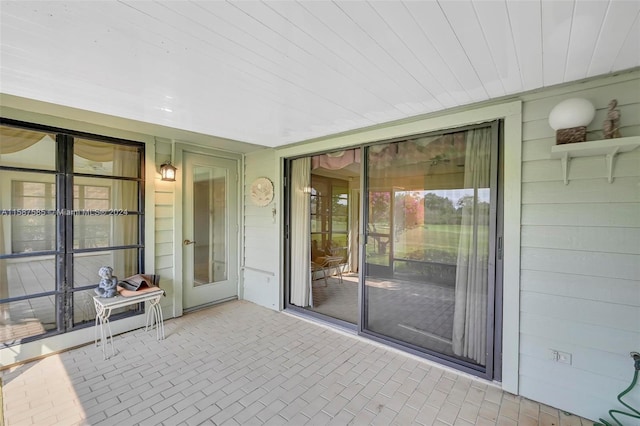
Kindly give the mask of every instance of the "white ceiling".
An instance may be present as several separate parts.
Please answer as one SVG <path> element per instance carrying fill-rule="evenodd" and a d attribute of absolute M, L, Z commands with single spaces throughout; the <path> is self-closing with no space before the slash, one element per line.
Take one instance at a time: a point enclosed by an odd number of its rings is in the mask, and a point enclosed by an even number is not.
<path fill-rule="evenodd" d="M 640 66 L 640 0 L 600 0 L 370 1 L 158 1 L 1 1 L 0 93 L 13 95 L 150 123 L 267 146 L 278 146 L 567 82 Z"/>

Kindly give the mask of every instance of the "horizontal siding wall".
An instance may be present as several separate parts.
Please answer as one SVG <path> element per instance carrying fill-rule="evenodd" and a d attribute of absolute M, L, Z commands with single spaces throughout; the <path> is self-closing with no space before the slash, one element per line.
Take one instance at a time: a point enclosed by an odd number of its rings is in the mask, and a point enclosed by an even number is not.
<path fill-rule="evenodd" d="M 155 205 L 155 274 L 160 275 L 160 287 L 164 289 L 167 297 L 163 298 L 161 305 L 166 318 L 177 316 L 176 307 L 174 303 L 174 296 L 175 292 L 174 283 L 175 264 L 174 247 L 175 206 L 175 182 L 162 181 L 158 172 L 155 181 L 155 191 L 154 195 Z M 156 155 L 155 164 L 158 165 L 171 159 L 172 145 L 170 141 L 156 138 Z"/>
<path fill-rule="evenodd" d="M 548 125 L 548 114 L 559 101 L 574 97 L 588 98 L 597 108 L 596 117 L 588 128 L 588 140 L 602 139 L 602 123 L 606 116 L 609 100 L 616 99 L 621 113 L 621 136 L 640 136 L 640 71 L 525 96 L 523 100 L 523 134 L 521 260 L 520 394 L 524 396 L 595 420 L 608 416 L 608 410 L 621 407 L 616 400 L 617 395 L 630 384 L 633 373 L 633 362 L 628 353 L 640 350 L 640 149 L 617 155 L 613 172 L 614 183 L 607 182 L 607 166 L 604 156 L 572 159 L 569 165 L 569 183 L 565 185 L 560 160 L 550 158 L 551 147 L 556 144 L 554 132 Z M 550 360 L 549 349 L 570 353 L 572 357 L 570 366 Z M 640 395 L 630 396 L 631 405 L 640 406 Z"/>
<path fill-rule="evenodd" d="M 278 182 L 277 175 L 279 171 L 275 156 L 275 150 L 266 149 L 247 154 L 245 158 L 244 183 L 244 256 L 242 264 L 243 298 L 263 306 L 277 310 L 281 309 L 280 270 L 280 254 L 278 250 L 280 237 L 279 232 L 279 201 L 281 197 L 280 188 L 274 187 L 274 199 L 268 206 L 260 207 L 252 203 L 250 195 L 250 188 L 253 181 L 259 177 L 265 177 L 274 182 Z"/>

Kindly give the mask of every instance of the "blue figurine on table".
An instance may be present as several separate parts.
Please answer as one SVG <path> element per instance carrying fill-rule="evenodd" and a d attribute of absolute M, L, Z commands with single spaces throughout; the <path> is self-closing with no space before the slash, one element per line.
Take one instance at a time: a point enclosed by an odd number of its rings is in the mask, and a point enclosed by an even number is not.
<path fill-rule="evenodd" d="M 117 295 L 117 277 L 112 277 L 113 269 L 108 266 L 104 266 L 99 269 L 98 274 L 101 279 L 98 286 L 95 290 L 96 294 L 101 297 L 108 298 L 113 297 Z"/>

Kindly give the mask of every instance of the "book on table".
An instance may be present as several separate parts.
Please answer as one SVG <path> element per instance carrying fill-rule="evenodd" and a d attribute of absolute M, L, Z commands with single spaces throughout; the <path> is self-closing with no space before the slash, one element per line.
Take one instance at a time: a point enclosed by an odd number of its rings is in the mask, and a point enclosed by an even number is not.
<path fill-rule="evenodd" d="M 118 292 L 124 296 L 131 296 L 145 292 L 161 289 L 158 285 L 159 277 L 158 275 L 135 274 L 122 280 L 118 281 Z"/>

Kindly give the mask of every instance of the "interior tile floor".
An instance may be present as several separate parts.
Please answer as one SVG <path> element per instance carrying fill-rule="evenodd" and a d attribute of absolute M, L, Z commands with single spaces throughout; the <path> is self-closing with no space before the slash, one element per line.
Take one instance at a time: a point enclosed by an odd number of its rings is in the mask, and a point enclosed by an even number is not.
<path fill-rule="evenodd" d="M 369 329 L 384 336 L 390 336 L 399 340 L 443 354 L 455 356 L 452 347 L 452 337 L 454 319 L 455 293 L 454 287 L 425 281 L 415 282 L 396 278 L 382 279 L 373 279 L 367 276 L 366 287 L 366 297 L 369 310 L 367 320 Z M 342 278 L 330 276 L 325 279 L 314 280 L 312 287 L 313 295 L 312 299 L 313 305 L 306 309 L 354 324 L 358 322 L 358 293 L 359 279 L 356 273 L 343 273 Z M 461 358 L 473 364 L 474 360 Z"/>
<path fill-rule="evenodd" d="M 103 361 L 101 348 L 89 345 L 1 371 L 4 420 L 7 425 L 279 425 L 551 425 L 593 425 L 589 421 L 562 412 L 554 408 L 503 392 L 493 384 L 445 369 L 426 361 L 351 335 L 284 313 L 279 313 L 245 301 L 233 301 L 166 321 L 166 340 L 156 342 L 155 333 L 138 330 L 114 337 L 116 356 Z"/>

